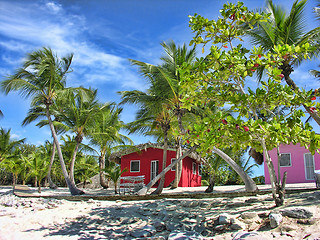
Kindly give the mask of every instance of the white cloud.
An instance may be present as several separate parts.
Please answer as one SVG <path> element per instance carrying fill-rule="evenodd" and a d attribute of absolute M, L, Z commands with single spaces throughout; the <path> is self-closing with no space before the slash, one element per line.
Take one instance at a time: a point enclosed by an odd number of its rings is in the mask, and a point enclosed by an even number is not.
<path fill-rule="evenodd" d="M 53 2 L 49 2 L 45 4 L 47 8 L 55 13 L 58 13 L 62 11 L 62 9 L 61 5 Z"/>

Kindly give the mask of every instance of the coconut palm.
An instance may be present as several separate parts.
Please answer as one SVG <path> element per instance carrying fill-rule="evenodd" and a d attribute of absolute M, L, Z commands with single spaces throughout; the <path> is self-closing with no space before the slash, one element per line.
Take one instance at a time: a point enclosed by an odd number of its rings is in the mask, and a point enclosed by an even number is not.
<path fill-rule="evenodd" d="M 83 183 L 83 188 L 85 188 L 86 182 L 91 180 L 89 179 L 94 176 L 98 173 L 99 169 L 98 170 L 97 158 L 93 156 L 89 155 L 83 155 L 85 156 L 81 156 L 77 162 L 75 164 L 75 179 Z"/>
<path fill-rule="evenodd" d="M 13 91 L 18 91 L 22 96 L 27 97 L 32 96 L 32 106 L 44 104 L 46 108 L 46 114 L 48 122 L 54 141 L 56 145 L 62 171 L 67 185 L 72 195 L 77 195 L 85 193 L 77 188 L 74 183 L 70 179 L 65 164 L 56 131 L 55 131 L 50 112 L 50 108 L 54 102 L 58 92 L 65 89 L 66 81 L 66 74 L 71 70 L 70 67 L 72 61 L 73 55 L 71 54 L 60 59 L 56 56 L 50 48 L 42 48 L 41 50 L 35 51 L 29 54 L 24 62 L 23 67 L 18 69 L 15 74 L 11 75 L 5 80 L 1 82 L 1 89 L 7 94 Z"/>
<path fill-rule="evenodd" d="M 44 148 L 40 146 L 36 151 L 28 155 L 28 161 L 30 162 L 31 172 L 30 174 L 33 178 L 34 176 L 34 184 L 36 188 L 38 185 L 38 192 L 41 193 L 41 184 L 42 180 L 46 177 L 49 165 L 49 161 L 48 156 L 44 150 Z"/>
<path fill-rule="evenodd" d="M 147 122 L 156 119 L 160 119 L 157 114 L 162 117 L 163 130 L 164 136 L 168 134 L 169 129 L 173 127 L 174 118 L 182 136 L 186 133 L 183 122 L 183 118 L 187 112 L 186 109 L 182 109 L 182 103 L 180 100 L 182 93 L 179 84 L 180 80 L 179 67 L 185 64 L 192 64 L 195 57 L 195 49 L 188 51 L 185 45 L 181 47 L 176 46 L 173 41 L 168 44 L 162 42 L 162 45 L 166 53 L 161 59 L 163 64 L 156 66 L 134 60 L 130 60 L 133 64 L 139 66 L 140 72 L 150 83 L 150 87 L 146 93 L 138 91 L 133 91 L 121 92 L 123 101 L 121 103 L 132 103 L 144 105 L 146 107 L 141 107 L 137 115 L 135 122 L 131 123 L 131 132 L 139 131 L 145 134 L 150 134 L 153 124 Z M 249 191 L 255 191 L 257 188 L 253 180 L 229 157 L 220 150 L 214 147 L 213 150 L 227 161 L 239 174 L 246 184 L 246 189 Z M 179 164 L 177 168 L 175 181 L 174 182 L 173 187 L 177 187 L 182 170 L 182 166 L 181 161 L 177 161 Z M 180 137 L 177 148 L 177 159 L 181 158 L 182 152 L 181 147 L 182 139 Z M 155 193 L 161 193 L 163 187 L 160 183 Z M 165 168 L 165 160 L 163 164 L 163 170 Z M 155 115 L 152 111 L 158 111 Z M 147 107 L 150 102 L 149 108 Z M 164 159 L 166 157 L 164 153 Z"/>
<path fill-rule="evenodd" d="M 91 125 L 93 129 L 90 129 L 89 134 L 90 144 L 97 147 L 96 153 L 98 154 L 99 158 L 99 167 L 100 185 L 104 188 L 108 188 L 108 184 L 106 183 L 103 170 L 106 164 L 106 157 L 110 156 L 111 152 L 127 147 L 127 143 L 132 145 L 134 143 L 127 137 L 120 133 L 120 130 L 124 128 L 125 124 L 120 120 L 120 115 L 122 111 L 122 108 L 112 107 L 109 105 L 102 105 L 99 109 Z"/>
<path fill-rule="evenodd" d="M 71 181 L 74 183 L 74 168 L 76 157 L 79 147 L 83 140 L 84 136 L 88 134 L 89 125 L 93 122 L 92 119 L 96 117 L 96 114 L 98 110 L 97 90 L 90 90 L 86 94 L 82 94 L 82 92 L 69 91 L 67 95 L 68 102 L 62 107 L 62 111 L 58 113 L 58 117 L 60 121 L 64 126 L 66 131 L 69 131 L 75 134 L 75 147 L 71 158 L 69 176 Z M 109 107 L 110 104 L 107 104 L 101 107 L 105 107 L 103 108 Z"/>
<path fill-rule="evenodd" d="M 115 194 L 117 194 L 118 182 L 122 174 L 123 173 L 127 171 L 127 169 L 126 168 L 121 171 L 121 167 L 115 163 L 113 162 L 109 162 L 108 166 L 105 168 L 104 169 L 108 178 L 113 181 L 114 185 Z"/>
<path fill-rule="evenodd" d="M 15 140 L 14 141 L 11 137 L 11 129 L 6 130 L 2 128 L 0 128 L 0 162 L 11 156 L 15 150 L 16 149 L 23 143 L 24 143 L 25 139 Z"/>
<path fill-rule="evenodd" d="M 18 177 L 21 172 L 23 169 L 21 165 L 22 165 L 22 161 L 23 161 L 21 157 L 18 149 L 16 149 L 13 155 L 0 162 L 2 168 L 5 168 L 8 172 L 12 173 L 13 178 L 12 178 L 13 180 L 12 185 L 13 183 L 13 188 L 14 188 L 18 180 Z"/>
<path fill-rule="evenodd" d="M 180 76 L 177 68 L 184 63 L 189 65 L 195 58 L 195 48 L 188 50 L 185 44 L 180 48 L 172 41 L 168 43 L 163 42 L 162 45 L 166 53 L 161 59 L 162 60 L 162 64 L 158 66 L 134 60 L 130 60 L 133 64 L 138 66 L 141 74 L 148 80 L 151 85 L 146 94 L 138 91 L 134 91 L 122 93 L 123 102 L 139 103 L 139 101 L 144 102 L 145 107 L 144 111 L 140 111 L 137 115 L 137 121 L 131 124 L 131 131 L 141 131 L 145 134 L 150 134 L 150 130 L 155 128 L 156 124 L 162 129 L 164 145 L 163 164 L 163 170 L 166 166 L 166 158 L 168 143 L 168 134 L 173 120 L 173 116 L 176 116 L 181 131 L 184 133 L 184 129 L 182 123 L 182 117 L 186 111 L 181 108 L 180 96 L 181 92 L 179 86 Z M 154 193 L 161 193 L 164 182 L 164 177 L 161 179 L 157 189 Z M 178 185 L 179 171 L 176 171 L 177 177 L 174 186 Z M 147 107 L 148 102 L 144 101 L 149 98 L 154 98 L 150 99 L 151 105 Z M 156 110 L 152 114 L 150 110 Z M 150 121 L 157 120 L 150 124 Z M 149 119 L 149 123 L 144 121 Z M 180 145 L 182 141 L 178 141 Z"/>
<path fill-rule="evenodd" d="M 252 44 L 261 46 L 265 52 L 273 51 L 275 45 L 284 45 L 286 44 L 296 46 L 301 46 L 306 43 L 309 43 L 312 47 L 313 51 L 310 53 L 310 57 L 314 57 L 318 55 L 319 51 L 319 44 L 320 26 L 308 32 L 305 31 L 306 24 L 304 18 L 304 11 L 307 0 L 300 0 L 302 1 L 295 0 L 288 15 L 282 7 L 274 4 L 272 0 L 268 0 L 267 5 L 264 11 L 271 14 L 268 21 L 259 23 L 253 30 L 246 31 L 252 40 Z M 283 57 L 282 65 L 279 66 L 286 82 L 292 89 L 299 89 L 295 82 L 290 76 L 293 71 L 294 66 L 300 64 L 303 59 L 303 56 L 293 56 L 287 55 Z M 320 116 L 316 111 L 310 110 L 310 108 L 304 105 L 305 109 L 316 122 L 320 125 Z M 260 80 L 263 74 L 263 68 L 257 70 Z"/>
<path fill-rule="evenodd" d="M 122 100 L 121 104 L 129 103 L 133 103 L 139 105 L 140 109 L 137 113 L 136 118 L 137 120 L 131 123 L 130 123 L 128 127 L 130 131 L 129 133 L 138 132 L 147 135 L 149 135 L 152 130 L 158 128 L 162 129 L 164 143 L 163 156 L 163 170 L 166 166 L 168 143 L 168 133 L 170 126 L 172 115 L 170 115 L 168 106 L 165 100 L 160 93 L 151 88 L 147 93 L 135 90 L 136 91 L 129 91 L 119 92 L 122 96 Z M 163 188 L 165 179 L 163 174 L 158 187 L 154 193 L 156 194 L 160 194 Z"/>

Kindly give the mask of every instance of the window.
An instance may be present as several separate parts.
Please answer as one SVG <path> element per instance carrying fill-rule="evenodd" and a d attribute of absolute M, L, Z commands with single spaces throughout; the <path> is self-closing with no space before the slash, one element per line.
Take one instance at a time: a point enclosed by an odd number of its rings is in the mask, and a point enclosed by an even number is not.
<path fill-rule="evenodd" d="M 198 173 L 200 177 L 202 174 L 202 164 L 198 164 Z"/>
<path fill-rule="evenodd" d="M 171 170 L 172 171 L 176 171 L 176 165 L 172 167 Z M 171 163 L 175 161 L 176 159 L 177 158 L 172 158 L 171 161 Z"/>
<path fill-rule="evenodd" d="M 132 160 L 130 163 L 130 172 L 140 172 L 140 160 Z"/>
<path fill-rule="evenodd" d="M 196 174 L 196 163 L 194 161 L 192 164 L 192 170 L 193 174 Z"/>
<path fill-rule="evenodd" d="M 281 154 L 280 155 L 280 167 L 290 167 L 291 165 L 291 154 L 289 153 L 283 153 Z"/>
<path fill-rule="evenodd" d="M 314 163 L 314 159 L 312 154 L 310 153 L 305 153 L 304 155 L 305 171 L 306 180 L 313 180 L 314 178 L 314 170 L 315 172 Z"/>
<path fill-rule="evenodd" d="M 158 174 L 159 172 L 159 162 L 158 160 L 155 160 L 151 161 L 151 173 L 150 175 L 152 181 Z"/>

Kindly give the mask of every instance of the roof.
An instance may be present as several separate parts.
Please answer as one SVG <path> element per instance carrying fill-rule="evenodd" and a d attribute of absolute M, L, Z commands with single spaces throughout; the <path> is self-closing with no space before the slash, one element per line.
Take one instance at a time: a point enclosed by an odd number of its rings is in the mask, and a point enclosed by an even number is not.
<path fill-rule="evenodd" d="M 117 152 L 112 153 L 109 158 L 109 161 L 113 161 L 119 163 L 120 163 L 121 159 L 122 156 L 127 155 L 131 153 L 140 151 L 145 150 L 146 150 L 149 148 L 164 149 L 163 144 L 156 143 L 152 143 L 148 142 L 150 143 L 146 143 L 133 146 Z M 188 155 L 188 157 L 189 157 L 196 160 L 198 162 L 203 162 L 203 160 L 200 155 L 195 152 L 193 152 Z M 172 151 L 176 151 L 175 147 L 169 145 L 168 150 Z"/>

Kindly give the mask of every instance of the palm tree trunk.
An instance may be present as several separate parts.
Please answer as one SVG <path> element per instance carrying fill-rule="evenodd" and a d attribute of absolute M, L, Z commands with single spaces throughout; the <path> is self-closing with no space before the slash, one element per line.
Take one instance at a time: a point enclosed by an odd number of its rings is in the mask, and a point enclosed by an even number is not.
<path fill-rule="evenodd" d="M 222 151 L 221 150 L 216 148 L 217 147 L 213 147 L 213 151 L 226 161 L 232 168 L 234 170 L 237 172 L 245 184 L 245 187 L 246 191 L 250 192 L 254 192 L 258 190 L 257 186 L 250 176 L 233 160 L 226 154 Z"/>
<path fill-rule="evenodd" d="M 164 130 L 164 141 L 163 156 L 163 160 L 162 169 L 165 169 L 166 167 L 167 158 L 168 142 L 168 131 L 166 127 Z M 164 186 L 165 178 L 165 174 L 163 174 L 161 178 L 160 182 L 157 188 L 152 194 L 161 194 L 163 190 Z"/>
<path fill-rule="evenodd" d="M 41 180 L 39 180 L 38 183 L 38 193 L 41 193 Z"/>
<path fill-rule="evenodd" d="M 146 195 L 147 193 L 154 184 L 156 184 L 157 181 L 169 171 L 172 167 L 176 166 L 178 162 L 179 162 L 184 158 L 190 154 L 191 152 L 195 151 L 196 147 L 197 146 L 194 146 L 186 152 L 180 157 L 174 161 L 168 166 L 164 169 L 163 169 L 161 173 L 159 174 L 153 179 L 145 186 L 137 192 L 137 195 Z"/>
<path fill-rule="evenodd" d="M 181 177 L 182 165 L 182 161 L 178 163 L 176 167 L 175 178 L 171 187 L 171 189 L 174 189 L 178 187 L 179 185 L 179 184 Z M 178 142 L 178 146 L 176 152 L 176 159 L 177 159 L 182 155 L 182 151 L 181 144 L 182 139 L 179 139 Z M 181 166 L 181 170 L 180 168 Z"/>
<path fill-rule="evenodd" d="M 54 142 L 56 145 L 57 150 L 59 158 L 62 171 L 64 177 L 67 185 L 71 194 L 74 195 L 79 195 L 84 194 L 84 192 L 76 187 L 74 183 L 70 180 L 68 174 L 63 157 L 59 142 L 50 116 L 49 109 L 49 105 L 46 105 L 46 114 L 54 141 Z"/>
<path fill-rule="evenodd" d="M 37 183 L 38 181 L 37 176 L 35 176 L 34 185 L 34 187 L 37 187 Z"/>
<path fill-rule="evenodd" d="M 50 163 L 47 175 L 46 177 L 48 181 L 49 185 L 50 188 L 52 189 L 56 189 L 58 188 L 55 183 L 54 184 L 51 178 L 51 171 L 53 163 L 55 157 L 56 147 L 54 142 L 53 140 L 52 147 L 52 154 L 51 156 Z"/>
<path fill-rule="evenodd" d="M 105 174 L 103 170 L 105 167 L 105 155 L 101 154 L 101 156 L 99 156 L 99 169 L 100 185 L 105 189 L 107 189 L 109 186 L 105 179 Z"/>
<path fill-rule="evenodd" d="M 69 177 L 73 184 L 75 184 L 74 177 L 74 169 L 76 157 L 78 150 L 79 146 L 81 142 L 78 142 L 77 140 L 76 146 L 73 152 L 72 157 L 70 164 L 70 166 Z"/>
<path fill-rule="evenodd" d="M 286 63 L 283 63 L 282 67 L 281 65 L 282 72 L 284 76 L 286 82 L 288 86 L 289 86 L 294 90 L 298 89 L 300 91 L 298 87 L 295 83 L 291 78 L 290 75 L 293 70 L 292 69 L 290 65 Z M 313 111 L 310 111 L 310 108 L 303 104 L 303 106 L 305 109 L 309 114 L 316 122 L 320 127 L 320 118 L 319 114 Z"/>
<path fill-rule="evenodd" d="M 269 176 L 270 174 L 270 179 L 272 190 L 272 195 L 274 200 L 276 204 L 276 206 L 280 206 L 283 205 L 284 199 L 284 195 L 282 189 L 280 189 L 280 186 L 277 180 L 276 174 L 275 171 L 274 166 L 267 150 L 266 145 L 264 139 L 261 139 L 260 141 L 262 145 L 265 157 L 266 164 L 268 168 Z M 284 184 L 283 187 L 285 186 Z"/>
<path fill-rule="evenodd" d="M 214 189 L 215 177 L 214 173 L 213 175 L 210 175 L 209 178 L 209 185 L 205 191 L 205 193 L 212 193 Z"/>

